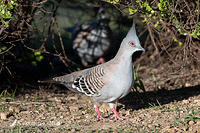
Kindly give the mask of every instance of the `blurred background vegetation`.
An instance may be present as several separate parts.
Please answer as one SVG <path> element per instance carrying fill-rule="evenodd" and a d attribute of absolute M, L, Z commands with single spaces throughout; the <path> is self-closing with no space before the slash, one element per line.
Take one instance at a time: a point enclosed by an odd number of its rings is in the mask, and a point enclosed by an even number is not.
<path fill-rule="evenodd" d="M 190 76 L 194 77 L 194 73 L 199 75 L 200 67 L 200 41 L 199 0 L 186 1 L 158 0 L 151 1 L 141 0 L 68 0 L 67 1 L 61 0 L 0 0 L 0 85 L 0 89 L 14 89 L 18 86 L 27 86 L 34 89 L 38 79 L 43 79 L 68 73 L 74 71 L 84 68 L 80 63 L 80 59 L 73 54 L 72 46 L 71 33 L 66 30 L 78 23 L 95 20 L 98 10 L 98 8 L 102 6 L 106 8 L 106 15 L 110 20 L 109 24 L 113 33 L 113 37 L 114 49 L 108 54 L 108 59 L 113 57 L 119 47 L 121 41 L 126 34 L 132 23 L 132 18 L 136 18 L 137 30 L 141 43 L 146 50 L 145 54 L 134 63 L 139 63 L 143 73 L 147 69 L 155 70 L 161 74 L 166 73 L 162 76 L 168 83 L 168 79 L 183 78 Z M 153 79 L 156 83 L 155 73 L 151 71 Z"/>

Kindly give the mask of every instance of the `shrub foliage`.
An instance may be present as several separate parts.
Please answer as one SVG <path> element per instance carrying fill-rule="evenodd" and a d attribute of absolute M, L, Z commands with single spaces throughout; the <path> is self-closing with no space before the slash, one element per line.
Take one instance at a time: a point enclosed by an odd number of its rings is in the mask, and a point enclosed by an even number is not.
<path fill-rule="evenodd" d="M 166 60 L 166 56 L 162 56 L 167 54 L 167 59 L 175 64 L 173 65 L 181 68 L 185 66 L 194 67 L 198 67 L 200 63 L 200 42 L 199 44 L 200 38 L 200 21 L 199 17 L 200 13 L 200 4 L 199 0 L 190 0 L 192 1 L 180 0 L 176 1 L 170 0 L 155 0 L 151 1 L 141 0 L 107 0 L 107 2 L 111 3 L 117 8 L 124 14 L 128 16 L 137 14 L 138 16 L 142 18 L 142 22 L 146 23 L 146 27 L 149 32 L 149 37 L 151 40 L 151 45 L 153 45 L 155 49 L 155 52 L 151 54 L 157 54 L 162 57 Z"/>

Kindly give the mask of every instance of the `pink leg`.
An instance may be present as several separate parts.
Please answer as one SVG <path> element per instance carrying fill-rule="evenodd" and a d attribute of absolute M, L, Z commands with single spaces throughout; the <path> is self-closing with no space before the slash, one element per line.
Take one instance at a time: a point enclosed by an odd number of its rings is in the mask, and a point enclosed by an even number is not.
<path fill-rule="evenodd" d="M 98 115 L 97 118 L 100 119 L 98 118 L 105 120 L 109 120 L 105 118 L 101 115 L 101 114 L 99 110 L 99 108 L 100 107 L 96 106 L 96 111 Z"/>
<path fill-rule="evenodd" d="M 118 112 L 117 112 L 115 108 L 112 108 L 112 110 L 114 113 L 115 120 L 118 119 L 125 119 L 127 117 L 121 116 L 120 116 Z"/>
<path fill-rule="evenodd" d="M 100 57 L 97 62 L 97 64 L 101 64 L 105 63 L 105 62 L 104 58 Z"/>

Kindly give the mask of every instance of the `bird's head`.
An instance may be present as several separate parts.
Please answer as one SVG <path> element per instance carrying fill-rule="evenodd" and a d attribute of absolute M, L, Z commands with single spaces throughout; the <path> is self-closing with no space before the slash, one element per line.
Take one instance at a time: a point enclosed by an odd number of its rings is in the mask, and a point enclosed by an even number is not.
<path fill-rule="evenodd" d="M 141 53 L 145 51 L 144 49 L 140 44 L 139 38 L 138 37 L 136 33 L 135 27 L 135 23 L 133 23 L 133 24 L 125 38 L 124 38 L 122 42 L 122 46 L 126 49 L 126 52 L 134 55 L 137 53 Z"/>

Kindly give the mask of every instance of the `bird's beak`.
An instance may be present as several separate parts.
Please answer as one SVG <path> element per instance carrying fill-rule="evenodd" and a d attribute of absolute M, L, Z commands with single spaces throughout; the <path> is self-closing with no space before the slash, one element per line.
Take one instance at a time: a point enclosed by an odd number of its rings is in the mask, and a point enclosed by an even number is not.
<path fill-rule="evenodd" d="M 145 49 L 144 48 L 140 46 L 140 48 L 139 46 L 137 51 L 140 51 L 145 52 Z"/>
<path fill-rule="evenodd" d="M 144 53 L 145 51 L 145 49 L 141 47 L 141 49 Z"/>

